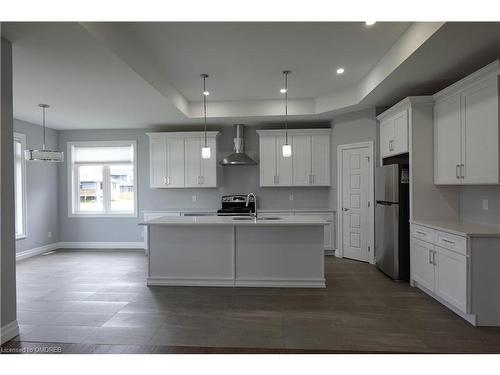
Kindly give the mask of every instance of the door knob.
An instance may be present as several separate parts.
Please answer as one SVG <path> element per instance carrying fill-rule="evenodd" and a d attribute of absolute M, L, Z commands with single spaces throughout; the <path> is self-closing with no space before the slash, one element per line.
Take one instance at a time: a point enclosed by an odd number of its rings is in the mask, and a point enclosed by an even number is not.
<path fill-rule="evenodd" d="M 342 208 L 343 211 L 348 211 L 351 209 L 347 208 Z"/>

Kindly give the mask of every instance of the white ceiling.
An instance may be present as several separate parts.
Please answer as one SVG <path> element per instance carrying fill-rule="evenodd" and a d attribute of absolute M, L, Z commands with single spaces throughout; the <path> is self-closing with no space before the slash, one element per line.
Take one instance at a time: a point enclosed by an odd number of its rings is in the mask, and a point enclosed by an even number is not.
<path fill-rule="evenodd" d="M 357 23 L 32 23 L 2 23 L 2 36 L 12 41 L 14 66 L 14 114 L 16 118 L 37 123 L 41 120 L 37 103 L 46 102 L 52 105 L 47 119 L 50 127 L 62 129 L 135 128 L 159 125 L 200 124 L 201 110 L 200 96 L 201 84 L 200 73 L 209 73 L 209 115 L 211 123 L 226 124 L 234 121 L 252 123 L 281 121 L 284 105 L 279 93 L 282 82 L 281 70 L 290 68 L 290 106 L 291 120 L 310 121 L 331 120 L 336 114 L 372 106 L 390 105 L 408 95 L 430 94 L 497 58 L 500 45 L 500 28 L 498 23 L 378 23 L 370 28 Z M 343 76 L 335 75 L 335 69 L 342 65 L 346 70 Z"/>

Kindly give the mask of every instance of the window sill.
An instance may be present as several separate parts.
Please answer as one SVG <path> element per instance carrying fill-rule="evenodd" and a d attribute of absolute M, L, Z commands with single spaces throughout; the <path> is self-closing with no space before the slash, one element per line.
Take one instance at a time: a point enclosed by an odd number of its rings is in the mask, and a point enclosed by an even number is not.
<path fill-rule="evenodd" d="M 125 214 L 103 214 L 91 213 L 87 214 L 79 213 L 70 213 L 67 217 L 74 218 L 136 218 L 139 216 L 135 213 Z"/>

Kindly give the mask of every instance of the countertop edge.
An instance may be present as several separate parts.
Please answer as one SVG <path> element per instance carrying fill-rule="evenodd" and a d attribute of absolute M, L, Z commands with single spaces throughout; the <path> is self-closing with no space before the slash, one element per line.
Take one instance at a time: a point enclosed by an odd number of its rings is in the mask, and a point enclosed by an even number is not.
<path fill-rule="evenodd" d="M 436 222 L 421 220 L 410 220 L 411 224 L 421 225 L 433 229 L 442 231 L 460 236 L 473 237 L 481 237 L 500 238 L 500 227 L 497 227 L 488 225 L 466 222 L 450 222 L 448 227 L 447 224 L 449 223 L 441 222 Z M 483 227 L 487 230 L 483 232 L 475 230 L 458 230 L 452 226 L 467 225 Z M 498 232 L 486 232 L 489 230 L 498 230 Z"/>

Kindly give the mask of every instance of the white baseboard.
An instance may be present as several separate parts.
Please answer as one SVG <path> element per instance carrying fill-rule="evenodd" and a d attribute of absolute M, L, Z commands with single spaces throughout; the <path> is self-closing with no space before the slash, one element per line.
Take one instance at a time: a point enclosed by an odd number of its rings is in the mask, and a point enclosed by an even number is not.
<path fill-rule="evenodd" d="M 325 278 L 301 279 L 296 279 L 274 278 L 270 279 L 246 278 L 237 278 L 234 283 L 236 287 L 266 287 L 277 288 L 281 287 L 294 288 L 326 288 Z"/>
<path fill-rule="evenodd" d="M 144 242 L 139 242 L 58 242 L 58 249 L 144 249 Z"/>
<path fill-rule="evenodd" d="M 11 322 L 0 328 L 0 344 L 3 344 L 8 341 L 15 337 L 19 334 L 19 328 L 17 320 L 15 320 Z"/>
<path fill-rule="evenodd" d="M 234 287 L 234 278 L 186 278 L 164 277 L 147 277 L 147 285 L 150 286 L 201 286 Z"/>
<path fill-rule="evenodd" d="M 60 247 L 58 243 L 52 243 L 46 245 L 27 250 L 16 253 L 16 261 L 17 261 L 35 256 L 46 252 L 55 250 Z"/>

